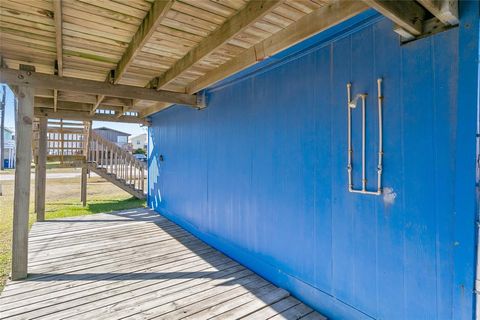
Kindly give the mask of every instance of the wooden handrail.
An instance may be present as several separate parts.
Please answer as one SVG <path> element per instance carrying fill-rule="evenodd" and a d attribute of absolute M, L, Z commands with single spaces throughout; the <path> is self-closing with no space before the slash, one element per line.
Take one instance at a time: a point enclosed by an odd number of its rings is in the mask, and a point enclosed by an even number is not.
<path fill-rule="evenodd" d="M 131 185 L 135 189 L 142 191 L 144 191 L 144 171 L 146 168 L 145 164 L 136 159 L 132 154 L 112 142 L 107 140 L 100 135 L 94 132 L 90 132 L 89 137 L 89 144 L 87 158 L 87 162 L 95 164 L 97 168 L 105 170 L 109 174 L 113 175 L 118 179 L 122 180 L 127 184 Z"/>
<path fill-rule="evenodd" d="M 145 175 L 146 165 L 142 162 L 138 160 L 130 153 L 112 142 L 107 140 L 97 133 L 91 130 L 91 122 L 65 122 L 61 120 L 59 121 L 49 121 L 47 133 L 47 155 L 52 159 L 67 160 L 74 163 L 82 162 L 82 166 L 86 163 L 95 166 L 93 168 L 101 170 L 103 174 L 110 174 L 112 178 L 118 179 L 117 183 L 125 184 L 126 187 L 135 189 L 132 194 L 138 194 L 138 190 L 144 193 L 145 187 Z M 33 125 L 33 153 L 35 157 L 38 152 L 38 120 L 36 119 Z"/>

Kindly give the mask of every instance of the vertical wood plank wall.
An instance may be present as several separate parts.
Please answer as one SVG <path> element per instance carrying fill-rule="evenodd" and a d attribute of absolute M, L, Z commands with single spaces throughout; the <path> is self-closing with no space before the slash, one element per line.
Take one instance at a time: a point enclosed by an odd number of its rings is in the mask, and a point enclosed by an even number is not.
<path fill-rule="evenodd" d="M 476 90 L 462 84 L 460 63 L 476 72 L 476 61 L 463 61 L 458 57 L 466 54 L 478 55 L 478 3 L 468 2 L 464 6 L 461 27 L 401 46 L 389 20 L 381 19 L 367 23 L 353 32 L 328 42 L 319 42 L 317 46 L 243 78 L 225 82 L 208 91 L 208 109 L 199 112 L 179 107 L 172 108 L 155 116 L 149 134 L 149 204 L 161 213 L 293 293 L 331 318 L 426 319 L 471 319 L 473 306 L 475 206 L 458 204 L 475 196 L 475 147 L 459 148 L 463 141 L 473 141 L 476 118 L 465 116 L 476 109 Z M 384 79 L 384 195 L 378 197 L 347 193 L 347 148 L 346 83 L 352 81 L 354 94 L 367 91 L 367 168 L 369 184 L 375 185 L 377 128 L 376 117 L 376 80 L 379 76 Z M 360 149 L 360 112 L 353 112 L 354 147 Z M 354 168 L 360 168 L 360 152 L 354 153 Z M 455 185 L 458 178 L 471 176 L 463 186 Z M 360 169 L 353 175 L 357 186 L 361 182 Z M 467 112 L 459 113 L 460 94 Z M 468 130 L 459 131 L 457 123 L 462 123 Z M 458 161 L 468 164 L 459 169 L 456 165 Z M 466 45 L 465 37 L 474 45 Z"/>

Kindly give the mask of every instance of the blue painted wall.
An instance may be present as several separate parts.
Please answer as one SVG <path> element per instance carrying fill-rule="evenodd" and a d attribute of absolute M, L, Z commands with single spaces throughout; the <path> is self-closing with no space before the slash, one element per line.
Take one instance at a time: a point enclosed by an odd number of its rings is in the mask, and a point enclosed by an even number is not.
<path fill-rule="evenodd" d="M 401 46 L 389 20 L 372 17 L 355 29 L 327 41 L 320 36 L 310 48 L 295 49 L 259 69 L 228 80 L 208 91 L 208 108 L 201 112 L 177 106 L 153 116 L 149 136 L 149 204 L 156 210 L 305 301 L 331 318 L 422 319 L 472 319 L 474 305 L 473 294 L 475 254 L 475 147 L 478 43 L 478 2 L 463 3 L 461 27 Z M 352 81 L 354 93 L 367 92 L 368 123 L 367 168 L 370 188 L 375 187 L 377 126 L 376 119 L 376 80 L 379 76 L 384 79 L 384 195 L 379 197 L 354 194 L 347 192 L 347 153 L 346 82 Z M 354 161 L 356 188 L 360 183 L 360 110 L 354 113 Z"/>

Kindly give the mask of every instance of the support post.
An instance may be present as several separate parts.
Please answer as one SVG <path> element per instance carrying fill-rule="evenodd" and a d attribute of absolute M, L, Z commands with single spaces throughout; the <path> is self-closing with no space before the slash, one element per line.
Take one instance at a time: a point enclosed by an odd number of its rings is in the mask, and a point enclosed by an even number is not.
<path fill-rule="evenodd" d="M 2 96 L 2 100 L 0 102 L 0 119 L 1 117 L 0 124 L 0 170 L 4 170 L 5 148 L 4 137 L 5 139 L 5 118 L 6 96 L 6 86 L 2 85 L 3 92 Z M 9 159 L 9 163 L 10 165 L 10 161 Z"/>
<path fill-rule="evenodd" d="M 19 86 L 17 92 L 18 104 L 16 122 L 16 167 L 14 192 L 13 227 L 12 250 L 12 267 L 11 280 L 19 280 L 27 277 L 28 254 L 28 233 L 29 213 L 30 191 L 30 170 L 32 154 L 32 129 L 33 115 L 34 89 L 27 87 Z"/>
<path fill-rule="evenodd" d="M 36 169 L 37 169 L 36 180 L 36 188 L 35 192 L 36 196 L 36 205 L 37 221 L 45 221 L 45 206 L 46 184 L 46 171 L 47 149 L 47 131 L 48 119 L 45 117 L 41 117 L 39 123 L 38 151 Z"/>
<path fill-rule="evenodd" d="M 81 178 L 81 198 L 82 204 L 85 208 L 87 200 L 87 163 L 83 163 L 82 167 Z"/>

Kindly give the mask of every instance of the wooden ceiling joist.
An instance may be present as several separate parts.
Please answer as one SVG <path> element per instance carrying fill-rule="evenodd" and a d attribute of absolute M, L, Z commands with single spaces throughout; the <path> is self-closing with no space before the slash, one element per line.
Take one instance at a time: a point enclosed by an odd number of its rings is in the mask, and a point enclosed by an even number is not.
<path fill-rule="evenodd" d="M 456 25 L 459 23 L 458 12 L 458 0 L 417 0 L 420 4 L 430 12 L 443 23 L 449 25 Z"/>
<path fill-rule="evenodd" d="M 192 95 L 167 91 L 159 91 L 152 89 L 123 85 L 117 85 L 96 81 L 67 77 L 61 77 L 39 73 L 19 70 L 0 68 L 0 82 L 6 83 L 12 85 L 18 85 L 37 88 L 54 89 L 64 91 L 68 91 L 122 98 L 133 99 L 138 99 L 179 104 L 197 107 L 204 107 L 198 104 L 197 95 Z"/>
<path fill-rule="evenodd" d="M 296 44 L 307 38 L 312 36 L 346 20 L 368 9 L 368 6 L 360 1 L 350 1 L 346 0 L 337 2 L 320 8 L 308 15 L 268 38 L 260 42 L 233 59 L 201 77 L 195 81 L 187 88 L 187 92 L 197 92 L 231 75 L 247 68 L 262 60 Z M 161 110 L 168 107 L 168 104 L 159 104 L 158 106 L 150 107 L 141 113 L 140 117 L 148 116 Z"/>
<path fill-rule="evenodd" d="M 115 70 L 114 83 L 118 83 L 123 76 L 127 68 L 130 66 L 137 55 L 141 50 L 160 24 L 163 18 L 174 2 L 173 0 L 155 0 L 152 4 L 152 6 L 136 32 L 119 62 Z"/>
<path fill-rule="evenodd" d="M 128 116 L 124 115 L 120 117 L 115 116 L 117 115 L 99 114 L 98 113 L 91 115 L 89 111 L 83 112 L 79 111 L 75 111 L 59 110 L 54 113 L 53 109 L 35 108 L 34 113 L 35 117 L 45 117 L 55 119 L 63 119 L 85 121 L 107 121 L 114 122 L 135 123 L 145 125 L 150 125 L 148 120 L 133 116 Z"/>
<path fill-rule="evenodd" d="M 60 99 L 57 103 L 57 111 L 66 110 L 73 111 L 77 111 L 88 112 L 91 110 L 92 104 L 83 102 L 61 101 Z M 35 97 L 34 103 L 36 108 L 45 108 L 54 110 L 53 99 L 49 98 Z M 102 105 L 100 110 L 108 110 L 117 112 L 122 110 L 123 107 L 117 106 Z"/>
<path fill-rule="evenodd" d="M 102 117 L 112 121 L 144 117 L 175 104 L 203 108 L 204 101 L 198 92 L 317 33 L 329 28 L 371 7 L 395 22 L 395 31 L 408 40 L 423 37 L 458 24 L 458 0 L 358 0 L 180 0 L 117 1 L 109 0 L 55 1 L 31 0 L 26 5 L 17 0 L 1 0 L 0 20 L 6 24 L 0 36 L 0 54 L 10 69 L 0 69 L 0 81 L 15 85 L 34 86 L 36 97 L 49 98 L 47 112 L 80 112 L 81 120 Z M 34 66 L 36 70 L 16 71 L 23 65 Z"/>
<path fill-rule="evenodd" d="M 152 4 L 151 8 L 145 17 L 132 39 L 117 65 L 114 74 L 113 83 L 118 84 L 123 77 L 126 71 L 131 65 L 135 58 L 155 31 L 158 26 L 159 28 L 162 19 L 171 7 L 174 2 L 173 0 L 155 0 Z M 92 107 L 92 115 L 102 102 L 106 96 L 98 96 L 96 104 Z M 106 81 L 110 81 L 108 76 Z"/>
<path fill-rule="evenodd" d="M 305 16 L 295 23 L 253 46 L 241 55 L 229 61 L 220 68 L 214 70 L 193 82 L 187 89 L 187 92 L 197 92 L 233 74 L 245 69 L 250 66 L 300 42 L 305 39 L 323 31 L 352 17 L 366 10 L 368 7 L 360 1 L 347 1 L 339 1 L 333 4 L 322 7 L 310 14 Z"/>
<path fill-rule="evenodd" d="M 168 84 L 197 62 L 211 53 L 230 40 L 236 35 L 251 26 L 267 14 L 283 3 L 281 0 L 256 0 L 248 3 L 244 8 L 229 19 L 219 28 L 213 32 L 195 47 L 186 54 L 183 58 L 179 60 L 168 70 L 153 81 L 158 91 L 164 86 Z"/>
<path fill-rule="evenodd" d="M 62 1 L 53 1 L 54 15 L 55 28 L 56 42 L 56 58 L 57 70 L 58 76 L 63 77 L 63 43 L 62 20 Z M 54 89 L 54 110 L 57 111 L 57 104 L 58 90 Z"/>
<path fill-rule="evenodd" d="M 414 37 L 422 35 L 423 22 L 425 18 L 426 11 L 423 7 L 413 0 L 396 1 L 380 0 L 363 0 L 365 3 L 385 16 L 395 23 L 399 27 L 395 30 L 404 37 L 410 35 Z"/>
<path fill-rule="evenodd" d="M 382 0 L 362 0 L 367 4 L 395 23 L 394 27 L 394 31 L 400 35 L 404 41 L 408 41 L 438 32 L 440 32 L 458 24 L 458 0 L 419 0 L 415 1 L 411 0 L 396 1 Z"/>

